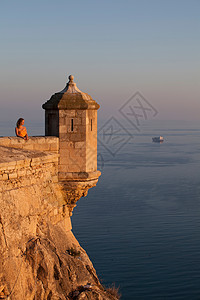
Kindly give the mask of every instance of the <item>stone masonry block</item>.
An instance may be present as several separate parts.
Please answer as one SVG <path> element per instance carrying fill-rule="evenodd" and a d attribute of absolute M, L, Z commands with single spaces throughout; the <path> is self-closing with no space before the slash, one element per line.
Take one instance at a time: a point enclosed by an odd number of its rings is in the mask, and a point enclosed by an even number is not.
<path fill-rule="evenodd" d="M 69 159 L 70 161 L 69 155 L 68 157 L 64 156 L 65 157 L 60 157 L 59 164 L 62 165 L 68 165 L 69 163 Z"/>
<path fill-rule="evenodd" d="M 79 133 L 77 134 L 71 134 L 71 138 L 70 136 L 71 141 L 78 142 L 79 141 L 83 141 L 83 138 L 81 134 Z"/>
<path fill-rule="evenodd" d="M 70 151 L 71 153 L 70 149 L 61 149 L 60 152 L 60 156 L 59 160 L 65 157 L 67 157 L 67 159 L 70 155 Z"/>
<path fill-rule="evenodd" d="M 50 150 L 50 146 L 47 142 L 46 144 L 36 144 L 31 146 L 33 146 L 33 150 L 43 151 L 47 151 Z"/>
<path fill-rule="evenodd" d="M 8 174 L 4 174 L 2 175 L 1 176 L 1 180 L 8 180 Z"/>
<path fill-rule="evenodd" d="M 79 118 L 74 118 L 74 125 L 81 125 L 81 119 Z"/>
<path fill-rule="evenodd" d="M 86 142 L 75 142 L 75 148 L 79 148 L 77 149 L 81 148 L 85 148 L 86 146 Z"/>
<path fill-rule="evenodd" d="M 80 125 L 78 129 L 79 133 L 80 133 L 85 136 L 83 137 L 86 137 L 86 126 L 82 125 Z"/>
<path fill-rule="evenodd" d="M 35 138 L 35 140 L 33 140 L 37 143 L 35 144 L 46 144 L 50 142 L 48 138 L 42 137 L 40 138 Z"/>
<path fill-rule="evenodd" d="M 61 140 L 65 140 L 70 142 L 70 135 L 67 135 L 67 131 L 66 133 L 59 133 L 59 137 Z"/>
<path fill-rule="evenodd" d="M 67 125 L 66 124 L 65 118 L 60 118 L 59 121 L 59 126 Z"/>
<path fill-rule="evenodd" d="M 90 120 L 87 116 L 86 118 L 86 125 L 89 125 L 90 124 Z"/>
<path fill-rule="evenodd" d="M 59 144 L 57 143 L 53 143 L 51 144 L 50 145 L 50 151 L 58 153 L 59 149 Z"/>
<path fill-rule="evenodd" d="M 65 125 L 61 125 L 63 126 L 59 126 L 59 133 L 66 133 L 67 131 L 67 126 Z"/>
<path fill-rule="evenodd" d="M 9 179 L 14 179 L 18 178 L 18 174 L 16 173 L 9 173 L 9 176 L 8 174 Z"/>
<path fill-rule="evenodd" d="M 69 165 L 59 165 L 59 172 L 69 172 Z"/>
<path fill-rule="evenodd" d="M 74 110 L 68 110 L 66 111 L 65 112 L 65 116 L 67 116 L 69 118 L 75 118 L 76 116 L 76 111 Z"/>
<path fill-rule="evenodd" d="M 10 143 L 10 145 L 11 147 L 17 144 L 18 149 L 19 148 L 23 147 L 23 145 L 24 145 L 28 142 L 23 139 L 24 138 L 14 137 L 16 138 L 11 138 Z"/>
<path fill-rule="evenodd" d="M 18 172 L 18 177 L 25 176 L 26 176 L 26 169 L 20 169 L 22 170 L 18 170 L 18 171 L 17 174 Z"/>
<path fill-rule="evenodd" d="M 14 170 L 15 170 L 16 167 L 12 165 L 8 164 L 9 165 L 5 168 L 3 169 L 7 171 L 5 172 L 10 172 Z"/>
<path fill-rule="evenodd" d="M 60 147 L 61 153 L 63 149 L 73 149 L 74 147 L 74 142 L 70 142 L 63 140 L 65 141 L 61 141 L 60 143 Z"/>
<path fill-rule="evenodd" d="M 20 161 L 16 161 L 16 167 L 18 168 L 22 168 L 26 167 L 26 165 L 25 160 L 18 160 Z"/>
<path fill-rule="evenodd" d="M 3 146 L 8 146 L 9 147 L 11 141 L 9 137 L 0 137 L 0 145 Z"/>

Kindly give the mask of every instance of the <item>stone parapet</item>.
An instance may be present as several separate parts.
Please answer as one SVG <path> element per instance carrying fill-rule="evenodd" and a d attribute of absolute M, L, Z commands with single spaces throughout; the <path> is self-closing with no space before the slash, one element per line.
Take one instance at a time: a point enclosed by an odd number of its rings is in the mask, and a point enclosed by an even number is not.
<path fill-rule="evenodd" d="M 0 137 L 0 146 L 3 146 L 15 148 L 28 150 L 53 152 L 55 153 L 59 153 L 59 139 L 58 137 L 50 136 L 36 136 L 34 137 L 30 137 L 27 141 L 19 137 Z"/>
<path fill-rule="evenodd" d="M 52 224 L 59 224 L 61 221 L 65 226 L 65 231 L 71 231 L 71 224 L 68 207 L 65 198 L 65 194 L 62 187 L 58 182 L 58 163 L 59 155 L 55 153 L 26 150 L 0 146 L 0 202 L 1 210 L 0 215 L 5 224 L 12 222 L 16 222 L 15 215 L 20 219 L 17 222 L 21 229 L 21 234 L 27 236 L 35 235 L 37 230 L 38 224 L 43 222 L 43 220 L 48 221 Z"/>
<path fill-rule="evenodd" d="M 47 172 L 53 176 L 54 182 L 58 182 L 57 169 L 58 171 L 58 161 L 59 155 L 51 153 L 46 154 L 38 152 L 34 152 L 30 151 L 22 152 L 19 150 L 7 147 L 0 147 L 0 153 L 2 154 L 0 158 L 0 181 L 5 180 L 14 179 L 14 178 L 18 179 L 21 177 L 25 177 L 29 175 L 35 176 L 37 170 L 41 169 L 48 166 L 49 170 L 53 171 L 51 169 L 54 168 L 54 172 Z"/>

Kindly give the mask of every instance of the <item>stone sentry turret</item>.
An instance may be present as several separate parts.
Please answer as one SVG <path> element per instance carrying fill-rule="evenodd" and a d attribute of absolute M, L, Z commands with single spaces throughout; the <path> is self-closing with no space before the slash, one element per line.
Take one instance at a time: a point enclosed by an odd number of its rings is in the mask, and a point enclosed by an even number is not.
<path fill-rule="evenodd" d="M 69 81 L 66 86 L 62 91 L 56 93 L 42 106 L 45 111 L 45 135 L 59 137 L 59 152 L 60 156 L 59 160 L 58 175 L 59 182 L 62 183 L 64 190 L 66 193 L 68 204 L 71 204 L 72 210 L 78 197 L 79 198 L 86 195 L 89 188 L 95 186 L 101 173 L 97 169 L 97 111 L 100 106 L 90 95 L 79 90 L 73 80 L 74 78 L 71 74 L 69 77 Z"/>

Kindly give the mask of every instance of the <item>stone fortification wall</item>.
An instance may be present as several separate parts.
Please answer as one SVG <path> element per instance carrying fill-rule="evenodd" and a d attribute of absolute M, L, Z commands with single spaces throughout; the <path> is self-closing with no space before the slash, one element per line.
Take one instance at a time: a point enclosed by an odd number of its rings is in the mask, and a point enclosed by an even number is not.
<path fill-rule="evenodd" d="M 0 137 L 0 146 L 3 146 L 15 148 L 28 150 L 45 151 L 58 153 L 59 151 L 59 138 L 57 137 L 49 136 L 47 137 L 40 136 L 36 137 L 30 137 L 28 141 L 18 137 Z"/>
<path fill-rule="evenodd" d="M 62 188 L 58 183 L 58 154 L 40 152 L 36 151 L 24 150 L 0 146 L 0 185 L 1 219 L 4 220 L 5 228 L 7 224 L 11 223 L 14 215 L 18 216 L 18 226 L 21 228 L 20 233 L 25 235 L 30 234 L 35 234 L 36 232 L 39 219 L 43 219 L 44 217 L 54 224 L 64 220 L 66 224 L 66 230 L 71 230 L 71 225 L 68 211 L 64 201 Z M 12 243 L 12 238 L 8 240 Z"/>
<path fill-rule="evenodd" d="M 86 253 L 81 247 L 71 231 L 71 225 L 68 207 L 68 197 L 58 181 L 58 154 L 54 153 L 12 148 L 13 147 L 0 146 L 0 263 L 0 299 L 23 300 L 29 300 L 38 299 L 42 300 L 59 299 L 77 300 L 86 299 L 116 300 L 117 298 L 105 290 L 101 285 L 99 281 L 94 268 Z M 76 196 L 74 193 L 74 200 Z"/>
<path fill-rule="evenodd" d="M 35 270 L 32 269 L 30 261 L 27 265 L 27 256 L 23 258 L 23 253 L 26 253 L 28 247 L 34 245 L 28 241 L 35 241 L 39 236 L 41 239 L 41 231 L 50 226 L 60 226 L 66 232 L 71 234 L 71 223 L 62 188 L 58 182 L 58 159 L 59 155 L 55 153 L 25 150 L 2 146 L 0 146 L 0 248 L 0 296 L 9 295 L 12 291 L 12 296 L 8 299 L 33 299 L 37 289 L 34 292 L 33 283 Z M 27 147 L 29 143 L 25 144 L 20 139 L 20 145 Z M 38 294 L 38 300 L 44 297 Z M 18 280 L 15 287 L 15 280 L 19 276 Z M 18 271 L 21 267 L 21 272 L 18 276 Z M 43 289 L 39 286 L 38 290 Z M 11 139 L 11 142 L 16 141 Z"/>

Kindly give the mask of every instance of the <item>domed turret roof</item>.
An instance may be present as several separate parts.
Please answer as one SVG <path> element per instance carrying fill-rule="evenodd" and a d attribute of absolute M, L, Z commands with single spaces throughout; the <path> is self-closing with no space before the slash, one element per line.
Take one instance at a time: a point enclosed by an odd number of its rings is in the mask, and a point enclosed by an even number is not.
<path fill-rule="evenodd" d="M 71 74 L 69 77 L 69 82 L 67 83 L 65 88 L 61 91 L 54 94 L 42 107 L 47 110 L 56 109 L 60 110 L 64 109 L 68 110 L 77 109 L 84 109 L 82 110 L 92 109 L 96 110 L 100 107 L 98 103 L 94 100 L 93 100 L 91 96 L 86 93 L 84 93 L 77 88 L 76 83 L 73 82 L 74 77 Z"/>

